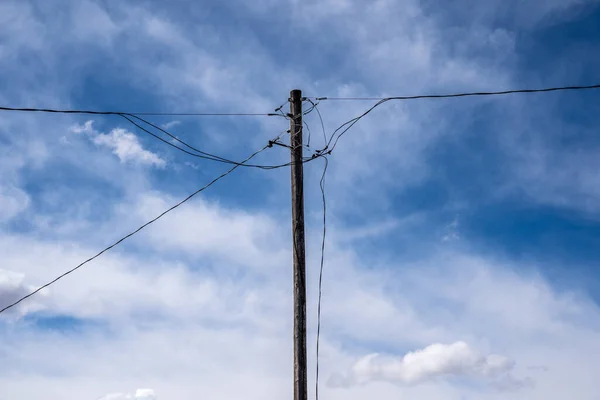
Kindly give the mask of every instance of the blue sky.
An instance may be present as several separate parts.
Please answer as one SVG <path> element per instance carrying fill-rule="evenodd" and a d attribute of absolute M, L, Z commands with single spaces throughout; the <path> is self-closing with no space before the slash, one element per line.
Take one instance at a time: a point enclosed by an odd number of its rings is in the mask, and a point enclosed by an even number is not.
<path fill-rule="evenodd" d="M 593 399 L 599 389 L 594 374 L 600 325 L 598 261 L 600 257 L 599 91 L 580 91 L 495 97 L 387 102 L 345 134 L 331 157 L 327 178 L 328 232 L 323 294 L 321 390 L 322 398 L 519 399 Z M 592 0 L 451 2 L 406 0 L 312 0 L 203 2 L 7 1 L 0 2 L 0 105 L 11 106 L 171 112 L 269 112 L 286 101 L 290 90 L 299 87 L 306 96 L 388 96 L 587 84 L 600 82 L 600 5 Z M 291 271 L 289 170 L 240 169 L 127 242 L 0 317 L 0 399 L 98 399 L 267 398 L 291 395 Z M 0 305 L 4 305 L 76 265 L 222 173 L 228 167 L 180 154 L 116 117 L 5 113 L 0 113 Z M 287 128 L 280 117 L 160 117 L 150 119 L 203 150 L 239 161 Z M 320 159 L 305 166 L 308 265 L 309 371 L 313 386 L 316 295 L 322 214 L 319 186 L 323 163 Z M 319 103 L 328 134 L 373 103 L 331 101 Z M 257 157 L 257 163 L 274 164 L 288 161 L 286 149 L 276 146 Z M 316 147 L 323 141 L 318 118 L 314 112 L 306 117 Z"/>

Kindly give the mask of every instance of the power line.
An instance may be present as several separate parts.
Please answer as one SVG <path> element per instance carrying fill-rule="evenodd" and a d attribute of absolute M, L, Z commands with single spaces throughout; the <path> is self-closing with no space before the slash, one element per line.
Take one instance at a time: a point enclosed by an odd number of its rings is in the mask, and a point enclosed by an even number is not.
<path fill-rule="evenodd" d="M 148 116 L 280 116 L 276 113 L 206 113 L 200 112 L 178 113 L 154 112 L 136 112 L 114 111 L 85 110 L 69 109 L 30 108 L 4 107 L 0 107 L 0 111 L 36 112 L 51 113 L 74 114 L 106 115 L 119 115 L 123 114 L 127 115 Z"/>
<path fill-rule="evenodd" d="M 81 263 L 75 267 L 67 271 L 33 291 L 1 309 L 0 313 L 2 313 L 41 291 L 66 276 L 72 273 L 91 261 L 105 253 L 148 226 L 163 217 L 163 216 L 177 208 L 198 194 L 211 186 L 221 179 L 230 174 L 242 164 L 248 161 L 269 147 L 266 146 L 255 152 L 240 163 L 235 165 L 227 171 L 223 173 L 201 188 L 197 190 L 184 199 L 163 212 L 156 217 L 140 226 L 140 227 L 118 240 L 95 255 Z"/>
<path fill-rule="evenodd" d="M 327 151 L 329 153 L 335 149 L 340 138 L 361 119 L 383 103 L 394 100 L 408 100 L 434 98 L 448 98 L 474 96 L 503 95 L 517 93 L 534 93 L 558 91 L 579 90 L 600 89 L 600 84 L 597 85 L 557 87 L 541 89 L 527 89 L 492 92 L 479 92 L 437 95 L 402 96 L 379 98 L 331 98 L 328 100 L 380 100 L 360 115 L 345 122 L 336 129 L 331 136 L 324 149 L 321 150 L 321 154 Z M 328 99 L 326 98 L 316 98 L 319 100 Z"/>
<path fill-rule="evenodd" d="M 325 161 L 323 172 L 320 182 L 320 187 L 322 195 L 323 213 L 323 227 L 321 251 L 320 267 L 318 289 L 317 318 L 316 352 L 315 400 L 319 400 L 319 352 L 321 324 L 321 311 L 322 289 L 322 283 L 324 263 L 324 259 L 326 235 L 326 207 L 325 184 L 325 178 L 329 161 L 326 156 L 322 156 Z"/>
<path fill-rule="evenodd" d="M 198 113 L 161 113 L 155 112 L 157 113 L 149 112 L 135 112 L 130 114 L 145 116 L 278 116 L 274 113 Z"/>
<path fill-rule="evenodd" d="M 290 163 L 286 163 L 277 165 L 263 165 L 239 163 L 213 154 L 207 153 L 196 148 L 172 134 L 166 130 L 136 115 L 120 114 L 116 114 L 122 117 L 141 130 L 158 140 L 182 152 L 191 156 L 217 162 L 246 167 L 270 170 L 285 167 L 290 165 Z M 191 152 L 170 142 L 151 132 L 134 121 L 130 117 L 134 118 L 164 133 L 176 141 L 187 147 L 195 152 Z M 286 131 L 284 131 L 272 142 L 276 142 L 278 139 Z"/>
<path fill-rule="evenodd" d="M 531 89 L 513 90 L 497 92 L 480 92 L 439 95 L 399 96 L 382 98 L 368 97 L 341 98 L 315 97 L 316 103 L 307 98 L 305 99 L 313 104 L 311 109 L 316 109 L 320 117 L 326 144 L 324 148 L 315 152 L 313 157 L 317 158 L 322 157 L 326 160 L 322 176 L 320 182 L 323 206 L 323 231 L 321 249 L 321 255 L 318 288 L 317 318 L 315 388 L 315 400 L 319 400 L 319 358 L 321 322 L 322 284 L 323 276 L 325 247 L 326 235 L 326 211 L 325 178 L 328 165 L 328 156 L 337 145 L 339 139 L 361 119 L 367 115 L 377 107 L 388 101 L 395 100 L 405 100 L 435 98 L 448 98 L 474 96 L 503 95 L 517 93 L 531 93 L 574 90 L 599 89 L 600 85 L 591 85 L 589 86 L 578 86 L 560 87 L 540 89 Z M 378 100 L 375 104 L 360 115 L 345 122 L 336 129 L 327 141 L 323 120 L 321 114 L 318 109 L 317 105 L 320 100 Z M 337 136 L 335 135 L 341 131 Z"/>
<path fill-rule="evenodd" d="M 310 143 L 312 134 L 310 128 L 308 124 L 304 119 L 303 121 L 304 127 L 307 129 L 308 133 L 307 143 L 305 146 L 306 148 L 310 148 Z"/>
<path fill-rule="evenodd" d="M 581 90 L 596 89 L 600 89 L 600 84 L 594 84 L 596 85 L 573 86 L 554 87 L 538 89 L 522 89 L 488 92 L 470 92 L 450 94 L 426 95 L 401 96 L 381 97 L 311 97 L 317 101 L 328 100 L 336 101 L 345 100 L 353 101 L 384 100 L 406 100 L 421 99 L 444 98 L 478 96 L 501 95 L 523 93 L 537 93 L 559 91 Z"/>
<path fill-rule="evenodd" d="M 318 107 L 318 101 L 317 103 L 313 102 L 310 98 L 306 98 L 306 101 L 310 102 L 312 106 L 309 111 L 316 110 L 319 118 L 323 134 L 325 144 L 326 142 L 327 144 L 327 139 L 325 130 L 324 121 L 321 113 Z M 310 141 L 306 144 L 310 147 Z"/>
<path fill-rule="evenodd" d="M 33 108 L 20 108 L 0 107 L 0 111 L 44 112 L 49 113 L 78 114 L 120 116 L 144 132 L 167 145 L 172 147 L 191 156 L 217 162 L 253 168 L 266 169 L 276 169 L 291 165 L 288 163 L 277 165 L 262 165 L 238 163 L 234 161 L 212 154 L 204 152 L 192 146 L 178 138 L 164 129 L 149 121 L 140 117 L 140 115 L 181 115 L 179 114 L 157 113 L 130 113 L 110 111 L 76 110 L 43 109 Z M 174 140 L 182 144 L 197 153 L 194 153 L 186 150 L 164 139 L 138 124 L 132 118 L 136 119 L 166 134 Z M 198 113 L 193 114 L 189 113 L 184 115 L 266 115 L 270 116 L 274 115 L 279 116 L 279 114 L 220 114 Z"/>
<path fill-rule="evenodd" d="M 128 121 L 139 129 L 165 144 L 174 148 L 189 155 L 196 157 L 213 161 L 228 163 L 234 163 L 222 158 L 214 155 L 197 150 L 200 154 L 193 153 L 186 150 L 164 139 L 141 126 L 130 118 L 130 116 L 123 114 L 117 114 Z M 131 117 L 137 118 L 146 123 L 150 123 L 136 116 Z M 167 134 L 172 137 L 175 138 L 172 134 Z M 181 141 L 177 139 L 177 141 Z"/>
<path fill-rule="evenodd" d="M 150 122 L 136 115 L 133 116 L 133 117 L 150 126 L 164 133 L 170 137 L 174 140 L 182 144 L 192 150 L 198 153 L 215 159 L 215 161 L 221 160 L 221 161 L 229 163 L 234 163 L 233 161 L 225 159 L 225 158 L 213 155 L 202 151 L 196 148 L 181 140 L 177 137 L 169 132 L 165 129 Z M 128 121 L 137 126 L 141 129 L 143 129 L 134 123 L 134 122 L 130 120 Z"/>

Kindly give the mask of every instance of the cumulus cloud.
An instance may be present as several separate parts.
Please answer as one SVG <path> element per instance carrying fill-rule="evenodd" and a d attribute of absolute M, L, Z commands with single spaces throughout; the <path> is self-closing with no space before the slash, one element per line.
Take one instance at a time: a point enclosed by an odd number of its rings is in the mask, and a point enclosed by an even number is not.
<path fill-rule="evenodd" d="M 519 380 L 510 377 L 509 372 L 514 368 L 514 362 L 506 357 L 494 354 L 482 355 L 462 340 L 451 344 L 431 344 L 423 349 L 408 353 L 400 358 L 384 356 L 376 353 L 363 357 L 354 364 L 347 374 L 333 375 L 329 383 L 333 386 L 351 386 L 376 381 L 387 381 L 404 385 L 413 385 L 443 377 L 467 377 L 475 379 L 497 380 L 498 384 L 506 386 L 517 384 Z"/>
<path fill-rule="evenodd" d="M 131 162 L 149 165 L 153 165 L 161 168 L 166 165 L 166 161 L 162 159 L 156 154 L 144 149 L 139 142 L 134 134 L 123 129 L 114 129 L 108 134 L 102 134 L 95 137 L 93 141 L 96 145 L 108 147 L 116 154 L 123 163 L 127 162 Z"/>
<path fill-rule="evenodd" d="M 117 393 L 106 395 L 99 400 L 157 400 L 158 398 L 155 393 L 153 389 L 137 389 L 134 395 L 131 394 Z"/>
<path fill-rule="evenodd" d="M 260 206 L 254 203 L 247 213 L 219 207 L 194 208 L 189 204 L 135 238 L 145 251 L 111 253 L 55 286 L 53 303 L 61 312 L 78 317 L 93 317 L 118 327 L 114 336 L 86 332 L 77 337 L 24 325 L 5 330 L 0 341 L 0 385 L 8 398 L 89 398 L 91 393 L 108 393 L 116 387 L 136 388 L 140 381 L 160 385 L 160 395 L 179 399 L 201 391 L 206 398 L 247 398 L 283 397 L 289 392 L 290 358 L 289 281 L 289 267 L 289 248 L 269 237 L 259 240 L 273 225 L 252 217 Z M 25 93 L 22 82 L 34 86 L 38 104 L 43 91 L 64 96 L 46 103 L 71 104 L 69 85 L 81 85 L 77 77 L 95 73 L 85 65 L 120 68 L 147 96 L 148 82 L 155 82 L 157 106 L 190 107 L 198 105 L 231 109 L 251 104 L 258 112 L 282 98 L 281 89 L 294 81 L 310 93 L 348 95 L 433 92 L 447 88 L 513 87 L 513 71 L 501 68 L 503 57 L 510 59 L 513 35 L 503 31 L 488 38 L 490 30 L 477 24 L 463 29 L 438 29 L 426 10 L 417 10 L 418 1 L 376 1 L 371 8 L 354 1 L 309 2 L 259 0 L 239 3 L 231 13 L 261 6 L 281 21 L 275 7 L 292 7 L 295 22 L 333 40 L 315 44 L 319 54 L 331 54 L 333 42 L 340 53 L 299 71 L 291 71 L 274 50 L 278 48 L 252 31 L 241 32 L 205 18 L 190 31 L 179 15 L 194 13 L 192 8 L 115 6 L 113 16 L 103 10 L 64 13 L 92 23 L 74 24 L 52 15 L 40 21 L 41 12 L 18 12 L 0 29 L 15 28 L 6 47 L 20 58 L 28 38 L 45 64 L 44 70 L 15 62 L 23 77 L 11 76 L 13 93 Z M 570 312 L 582 304 L 578 301 L 566 302 L 551 288 L 516 274 L 503 274 L 501 266 L 477 258 L 476 273 L 464 273 L 465 260 L 445 256 L 408 264 L 389 255 L 393 248 L 382 250 L 396 276 L 379 270 L 380 256 L 351 245 L 335 252 L 335 239 L 332 235 L 325 280 L 331 283 L 326 290 L 323 371 L 327 374 L 347 359 L 346 351 L 327 351 L 333 341 L 343 349 L 360 344 L 424 349 L 396 358 L 377 355 L 366 361 L 367 381 L 383 380 L 403 383 L 380 388 L 357 386 L 346 392 L 325 391 L 328 398 L 490 399 L 487 393 L 472 394 L 467 387 L 416 384 L 449 377 L 480 379 L 499 389 L 517 388 L 528 383 L 511 377 L 518 374 L 507 358 L 458 349 L 427 353 L 429 343 L 452 343 L 456 337 L 476 337 L 518 355 L 518 363 L 551 365 L 545 377 L 536 376 L 536 392 L 526 399 L 592 399 L 598 384 L 592 375 L 580 373 L 597 369 L 598 359 L 589 356 L 600 349 L 593 331 Z M 355 178 L 375 182 L 362 189 L 383 198 L 382 191 L 372 189 L 387 184 L 397 190 L 405 182 L 414 182 L 431 173 L 422 155 L 453 122 L 431 105 L 406 109 L 390 104 L 374 119 L 366 119 L 345 137 L 331 172 L 357 190 Z M 89 215 L 91 229 L 70 241 L 43 241 L 38 233 L 9 232 L 0 242 L 4 263 L 42 282 L 85 258 L 97 232 L 97 219 Z M 132 218 L 152 217 L 173 199 L 153 192 L 141 197 L 152 201 L 132 202 L 130 198 L 109 199 L 116 208 Z M 126 162 L 143 162 L 118 152 L 120 136 L 95 132 L 90 122 L 73 129 Z M 364 104 L 349 103 L 347 107 L 332 107 L 326 120 L 340 122 L 363 111 Z M 383 225 L 351 235 L 347 242 L 401 229 L 411 234 L 402 224 Z M 339 74 L 322 81 L 323 71 L 313 69 L 332 60 L 344 61 Z M 154 392 L 127 393 L 127 389 L 104 399 L 152 399 Z M 125 32 L 108 53 L 93 43 L 121 31 Z M 121 230 L 129 219 L 122 218 L 101 229 L 112 234 Z M 348 191 L 331 191 L 334 204 L 348 203 Z M 596 304 L 581 313 L 596 325 L 599 320 Z M 80 168 L 99 155 L 83 158 L 80 153 L 74 153 Z M 48 86 L 30 77 L 39 75 L 61 85 Z M 246 146 L 249 135 L 236 135 L 235 146 Z M 249 271 L 255 263 L 269 274 L 254 276 Z M 274 20 L 266 15 L 255 23 L 273 27 Z M 357 376 L 353 369 L 341 378 L 356 382 Z M 372 221 L 371 208 L 360 209 L 360 214 Z M 427 276 L 422 265 L 439 265 Z M 473 53 L 487 48 L 486 57 L 474 58 Z M 367 274 L 357 269 L 360 261 L 372 271 Z M 309 267 L 308 290 L 315 280 Z M 18 247 L 10 238 L 29 241 Z M 133 135 L 137 151 L 146 151 Z M 510 271 L 523 271 L 522 265 L 511 265 Z M 411 270 L 421 279 L 405 279 Z M 15 7 L 26 8 L 28 2 L 13 2 Z M 30 128 L 32 138 L 40 137 L 39 130 Z M 282 230 L 271 229 L 289 243 Z M 271 214 L 274 209 L 269 201 L 264 208 Z M 4 12 L 11 2 L 3 2 L 0 6 Z M 226 51 L 216 54 L 232 38 Z M 234 269 L 230 264 L 241 264 L 245 269 Z M 344 26 L 359 26 L 350 33 Z M 152 25 L 154 34 L 143 30 Z"/>
<path fill-rule="evenodd" d="M 92 142 L 98 146 L 109 148 L 119 158 L 122 163 L 131 163 L 154 166 L 161 168 L 166 167 L 166 161 L 156 154 L 143 148 L 136 135 L 122 128 L 117 128 L 112 130 L 106 134 L 100 133 L 93 128 L 93 121 L 91 120 L 82 125 L 77 125 L 71 128 L 74 133 L 83 133 L 87 134 Z"/>

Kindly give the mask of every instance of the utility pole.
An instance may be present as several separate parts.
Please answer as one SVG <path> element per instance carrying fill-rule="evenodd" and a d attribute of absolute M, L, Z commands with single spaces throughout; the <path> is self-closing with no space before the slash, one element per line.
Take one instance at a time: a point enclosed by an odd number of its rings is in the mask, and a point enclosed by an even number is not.
<path fill-rule="evenodd" d="M 292 220 L 293 246 L 293 274 L 294 314 L 294 329 L 293 333 L 294 343 L 294 400 L 307 400 L 307 362 L 306 339 L 306 283 L 305 250 L 304 206 L 303 181 L 303 154 L 302 129 L 303 125 L 302 118 L 302 91 L 293 89 L 290 94 L 290 120 L 291 154 Z"/>

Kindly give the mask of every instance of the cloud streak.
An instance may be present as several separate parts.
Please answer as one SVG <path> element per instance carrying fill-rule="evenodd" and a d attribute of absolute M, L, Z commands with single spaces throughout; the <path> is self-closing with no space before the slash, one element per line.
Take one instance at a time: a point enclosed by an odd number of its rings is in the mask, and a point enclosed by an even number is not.
<path fill-rule="evenodd" d="M 410 398 L 427 400 L 496 399 L 498 390 L 515 390 L 513 400 L 593 399 L 598 390 L 595 377 L 580 371 L 596 371 L 600 320 L 598 306 L 580 293 L 554 287 L 531 270 L 555 267 L 507 259 L 472 246 L 469 228 L 471 213 L 445 206 L 444 196 L 459 195 L 478 183 L 469 175 L 480 170 L 484 178 L 514 180 L 517 187 L 547 176 L 556 184 L 556 169 L 569 169 L 560 181 L 571 182 L 582 177 L 580 166 L 551 149 L 536 159 L 537 143 L 516 154 L 511 142 L 495 151 L 518 155 L 518 172 L 494 177 L 474 161 L 494 162 L 486 151 L 473 150 L 472 137 L 508 137 L 518 124 L 525 130 L 550 132 L 532 123 L 548 115 L 530 116 L 531 97 L 518 118 L 506 117 L 500 129 L 480 108 L 498 117 L 495 104 L 513 99 L 386 104 L 346 134 L 333 156 L 327 193 L 330 212 L 323 293 L 322 377 L 341 370 L 337 387 L 321 387 L 329 399 Z M 0 95 L 7 103 L 69 105 L 173 111 L 204 110 L 268 111 L 285 101 L 289 87 L 301 87 L 307 95 L 386 95 L 520 86 L 516 69 L 523 31 L 494 19 L 496 9 L 515 8 L 483 1 L 475 7 L 437 8 L 430 2 L 413 0 L 361 2 L 356 0 L 236 2 L 207 7 L 184 4 L 78 1 L 62 3 L 60 9 L 44 2 L 7 1 L 0 4 L 0 15 L 10 16 L 0 28 L 5 44 L 0 50 L 0 63 L 13 75 Z M 46 296 L 32 299 L 10 318 L 0 317 L 0 387 L 9 398 L 82 399 L 113 392 L 113 399 L 186 398 L 197 392 L 208 398 L 280 399 L 289 395 L 291 370 L 289 178 L 287 171 L 260 172 L 240 169 L 230 180 L 190 202 L 118 248 L 53 286 Z M 98 127 L 75 116 L 39 115 L 0 119 L 0 167 L 6 215 L 0 234 L 0 252 L 5 272 L 0 277 L 0 292 L 7 301 L 88 258 L 115 236 L 155 216 L 221 166 L 166 157 L 144 145 L 146 139 L 97 116 Z M 186 118 L 186 140 L 236 157 L 287 126 L 283 119 L 250 120 Z M 309 348 L 313 348 L 319 237 L 309 226 L 321 216 L 316 163 L 306 166 Z M 365 104 L 321 102 L 327 131 L 364 110 Z M 530 29 L 569 3 L 557 1 L 551 6 L 534 1 L 519 10 L 536 18 L 525 25 Z M 445 188 L 450 175 L 461 177 L 446 193 L 412 193 L 414 187 Z M 594 189 L 594 165 L 592 152 L 581 160 L 589 176 L 581 186 Z M 448 171 L 449 160 L 438 155 L 456 144 L 451 158 L 465 160 L 464 170 Z M 474 188 L 479 205 L 497 182 Z M 560 185 L 556 191 L 572 197 L 573 185 Z M 419 254 L 423 236 L 435 243 Z M 547 371 L 524 370 L 526 365 L 547 365 Z M 292 53 L 287 44 L 291 38 L 302 41 Z M 534 185 L 531 195 L 539 198 L 546 191 Z M 129 392 L 137 387 L 152 387 L 156 392 Z M 61 141 L 70 128 L 81 135 Z M 287 153 L 274 151 L 263 157 L 287 157 Z M 443 228 L 459 211 L 462 219 Z M 172 166 L 168 178 L 157 170 Z M 440 243 L 441 236 L 462 240 Z M 177 122 L 158 118 L 156 124 Z M 510 356 L 489 354 L 487 348 Z M 473 129 L 472 119 L 484 120 Z"/>
<path fill-rule="evenodd" d="M 135 394 L 129 394 L 117 393 L 106 395 L 98 400 L 159 400 L 155 393 L 153 389 L 137 389 Z"/>
<path fill-rule="evenodd" d="M 93 121 L 89 120 L 85 124 L 75 126 L 71 129 L 75 133 L 85 133 L 96 146 L 109 148 L 118 157 L 121 163 L 129 163 L 141 165 L 154 166 L 160 168 L 164 168 L 168 162 L 156 154 L 143 148 L 136 135 L 122 128 L 116 128 L 105 134 L 100 133 L 93 128 Z"/>

